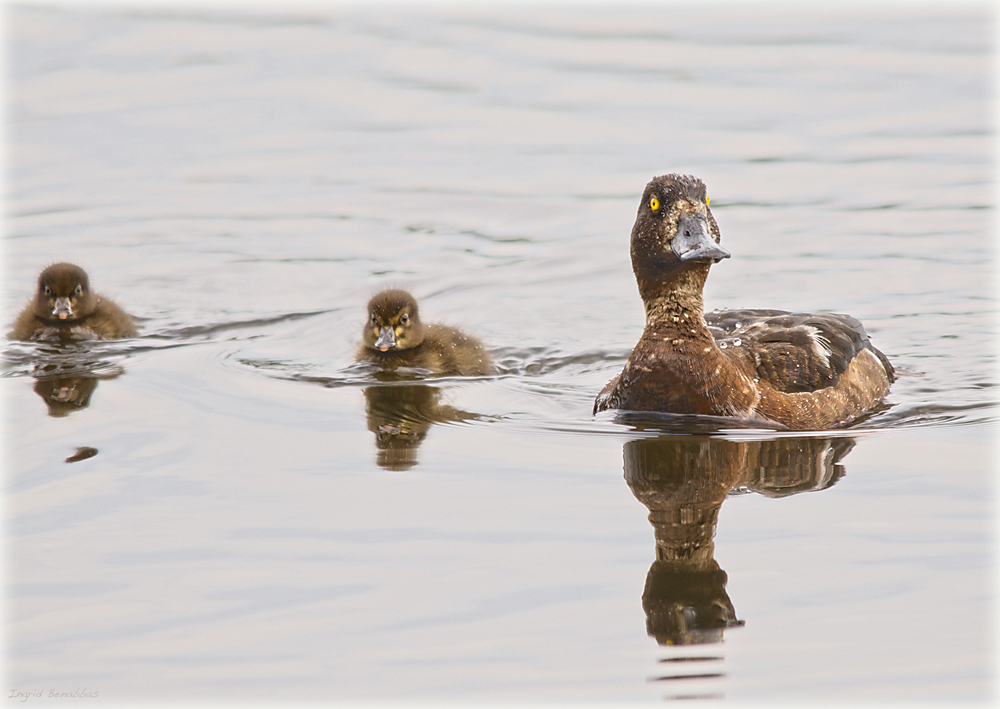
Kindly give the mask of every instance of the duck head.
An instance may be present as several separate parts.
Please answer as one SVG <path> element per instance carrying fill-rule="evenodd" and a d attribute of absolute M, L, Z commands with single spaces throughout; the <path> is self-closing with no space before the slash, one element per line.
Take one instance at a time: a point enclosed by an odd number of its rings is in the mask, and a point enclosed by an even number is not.
<path fill-rule="evenodd" d="M 668 174 L 652 179 L 645 188 L 631 236 L 631 253 L 633 268 L 642 292 L 649 286 L 687 272 L 701 273 L 703 281 L 711 265 L 731 255 L 719 245 L 721 237 L 719 229 L 709 207 L 709 201 L 704 183 L 697 177 L 675 174 Z"/>
<path fill-rule="evenodd" d="M 35 312 L 41 318 L 47 320 L 72 321 L 82 319 L 93 311 L 96 303 L 96 298 L 90 290 L 88 276 L 81 268 L 72 264 L 60 263 L 47 268 L 39 275 L 38 288 L 35 300 Z"/>
<path fill-rule="evenodd" d="M 373 296 L 368 305 L 368 320 L 363 333 L 363 340 L 366 347 L 383 352 L 408 349 L 418 346 L 423 340 L 423 329 L 419 318 L 416 300 L 408 292 L 397 289 L 387 289 Z"/>

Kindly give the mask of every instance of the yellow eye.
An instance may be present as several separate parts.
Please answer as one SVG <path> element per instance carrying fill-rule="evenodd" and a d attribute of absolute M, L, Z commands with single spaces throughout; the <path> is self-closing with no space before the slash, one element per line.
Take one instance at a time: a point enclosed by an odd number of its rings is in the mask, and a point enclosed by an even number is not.
<path fill-rule="evenodd" d="M 658 198 L 654 196 L 651 199 L 649 203 L 651 210 L 655 211 L 659 209 L 660 205 Z"/>
<path fill-rule="evenodd" d="M 706 206 L 710 205 L 709 204 L 709 199 L 710 198 L 706 197 Z"/>

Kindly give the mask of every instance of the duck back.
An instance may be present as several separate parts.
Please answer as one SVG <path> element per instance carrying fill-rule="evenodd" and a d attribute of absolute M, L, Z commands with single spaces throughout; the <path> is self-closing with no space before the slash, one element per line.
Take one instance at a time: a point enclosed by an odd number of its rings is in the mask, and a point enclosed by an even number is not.
<path fill-rule="evenodd" d="M 752 362 L 750 366 L 755 376 L 776 390 L 787 393 L 816 391 L 836 384 L 862 350 L 868 350 L 876 356 L 885 370 L 889 381 L 894 381 L 894 369 L 884 354 L 873 346 L 861 322 L 850 315 L 829 313 L 813 314 L 764 309 L 739 309 L 705 313 L 705 320 L 709 331 L 719 348 L 730 351 L 730 356 Z"/>

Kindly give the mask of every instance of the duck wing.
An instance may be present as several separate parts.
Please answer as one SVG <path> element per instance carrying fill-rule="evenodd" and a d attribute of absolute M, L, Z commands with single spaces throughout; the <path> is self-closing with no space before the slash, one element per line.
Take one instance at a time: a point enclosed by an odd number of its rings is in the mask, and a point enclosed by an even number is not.
<path fill-rule="evenodd" d="M 894 378 L 894 371 L 884 354 L 872 346 L 861 322 L 848 315 L 828 313 L 817 314 L 795 313 L 777 310 L 760 310 L 744 309 L 705 313 L 705 319 L 711 333 L 719 347 L 743 358 L 754 370 L 758 378 L 777 390 L 788 393 L 813 391 L 835 385 L 854 358 L 864 349 L 872 351 L 884 366 L 891 382 Z"/>

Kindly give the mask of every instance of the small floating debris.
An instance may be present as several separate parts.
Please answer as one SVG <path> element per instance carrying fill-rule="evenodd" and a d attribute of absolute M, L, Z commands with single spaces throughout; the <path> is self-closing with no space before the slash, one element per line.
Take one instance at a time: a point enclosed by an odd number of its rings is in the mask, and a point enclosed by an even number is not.
<path fill-rule="evenodd" d="M 65 463 L 70 463 L 77 462 L 91 458 L 98 454 L 98 449 L 91 447 L 78 447 L 75 454 L 65 459 Z"/>

